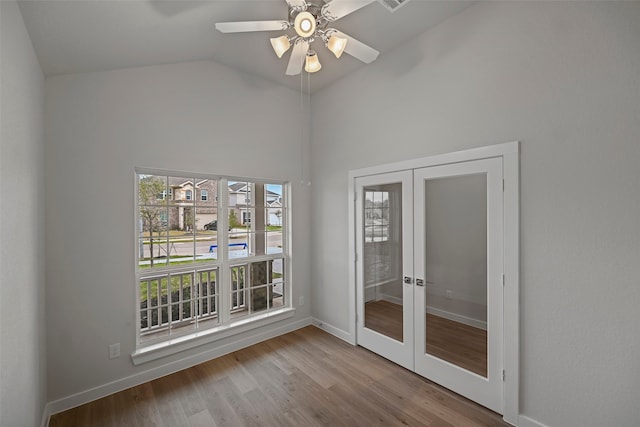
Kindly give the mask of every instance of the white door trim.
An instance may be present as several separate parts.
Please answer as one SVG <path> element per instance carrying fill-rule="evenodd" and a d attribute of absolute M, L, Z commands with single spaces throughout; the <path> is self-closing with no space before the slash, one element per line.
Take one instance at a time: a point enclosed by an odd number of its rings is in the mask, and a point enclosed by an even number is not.
<path fill-rule="evenodd" d="M 349 240 L 349 342 L 354 345 L 357 343 L 356 330 L 356 298 L 355 219 L 355 178 L 364 176 L 389 172 L 447 164 L 492 157 L 503 157 L 504 196 L 504 261 L 505 275 L 504 298 L 504 367 L 505 371 L 504 392 L 504 420 L 512 424 L 517 425 L 519 410 L 519 258 L 519 243 L 520 239 L 519 216 L 519 141 L 499 144 L 388 164 L 352 170 L 348 172 Z"/>

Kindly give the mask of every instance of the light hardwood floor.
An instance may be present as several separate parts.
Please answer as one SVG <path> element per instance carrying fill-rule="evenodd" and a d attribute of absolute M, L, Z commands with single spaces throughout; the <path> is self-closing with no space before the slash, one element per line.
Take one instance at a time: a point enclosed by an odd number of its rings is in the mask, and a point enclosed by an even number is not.
<path fill-rule="evenodd" d="M 426 353 L 455 364 L 479 375 L 486 377 L 487 373 L 487 331 L 427 313 L 426 318 Z M 402 342 L 403 338 L 402 309 L 401 305 L 382 300 L 366 303 L 365 308 L 365 326 L 387 336 Z"/>
<path fill-rule="evenodd" d="M 500 416 L 360 347 L 354 347 L 314 327 L 310 326 L 130 389 L 52 416 L 49 427 L 134 426 L 208 427 L 215 426 L 374 426 L 508 426 Z"/>

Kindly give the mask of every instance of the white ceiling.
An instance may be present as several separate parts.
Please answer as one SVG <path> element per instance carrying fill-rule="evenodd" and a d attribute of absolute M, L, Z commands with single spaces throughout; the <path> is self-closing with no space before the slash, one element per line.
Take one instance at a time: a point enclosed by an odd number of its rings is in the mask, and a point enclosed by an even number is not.
<path fill-rule="evenodd" d="M 203 1 L 157 0 L 19 0 L 19 6 L 45 76 L 200 60 L 212 60 L 246 72 L 256 74 L 276 83 L 299 90 L 301 85 L 300 76 L 285 76 L 289 53 L 278 60 L 271 47 L 269 38 L 281 34 L 277 32 L 223 34 L 214 29 L 215 22 L 286 19 L 287 6 L 284 0 L 213 0 Z M 381 56 L 470 5 L 470 1 L 442 0 L 412 0 L 393 13 L 375 2 L 335 22 L 332 26 L 380 51 Z M 315 46 L 323 66 L 321 71 L 313 75 L 311 82 L 313 92 L 366 65 L 346 54 L 338 60 L 322 46 Z"/>

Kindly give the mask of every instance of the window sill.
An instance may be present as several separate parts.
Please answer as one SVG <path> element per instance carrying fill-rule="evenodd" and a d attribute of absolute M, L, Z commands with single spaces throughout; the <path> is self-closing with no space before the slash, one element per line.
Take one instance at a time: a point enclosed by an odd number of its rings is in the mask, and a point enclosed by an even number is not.
<path fill-rule="evenodd" d="M 169 340 L 143 347 L 137 349 L 131 356 L 134 365 L 138 365 L 171 355 L 245 332 L 280 321 L 293 317 L 295 313 L 295 308 L 282 308 L 282 309 L 234 322 L 232 325 L 221 326 L 174 338 Z"/>

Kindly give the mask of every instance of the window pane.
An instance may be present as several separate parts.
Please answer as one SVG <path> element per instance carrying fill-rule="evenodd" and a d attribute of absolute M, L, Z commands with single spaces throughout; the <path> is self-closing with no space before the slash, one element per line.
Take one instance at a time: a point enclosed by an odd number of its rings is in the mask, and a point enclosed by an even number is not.
<path fill-rule="evenodd" d="M 193 263 L 195 258 L 195 250 L 193 236 L 191 232 L 189 236 L 184 234 L 186 233 L 173 230 L 170 235 L 165 256 L 168 256 L 170 266 L 171 265 L 180 265 Z"/>
<path fill-rule="evenodd" d="M 197 307 L 198 325 L 202 326 L 203 322 L 207 322 L 207 325 L 212 326 L 218 323 L 218 303 L 217 280 L 217 269 L 202 271 L 198 272 L 197 295 Z"/>
<path fill-rule="evenodd" d="M 166 217 L 167 209 L 162 207 L 141 206 L 139 210 L 140 236 L 138 242 L 138 246 L 139 266 L 144 268 L 149 267 L 156 267 L 166 265 L 167 240 L 168 224 L 161 219 Z"/>
<path fill-rule="evenodd" d="M 231 314 L 232 318 L 246 315 L 247 308 L 245 300 L 246 298 L 245 292 L 246 292 L 245 286 L 246 280 L 246 265 L 242 265 L 231 267 Z"/>
<path fill-rule="evenodd" d="M 196 260 L 200 262 L 205 261 L 209 261 L 217 259 L 218 251 L 218 210 L 214 208 L 199 207 L 195 209 L 196 221 L 198 228 L 195 234 L 195 246 Z"/>
<path fill-rule="evenodd" d="M 168 299 L 167 295 L 168 287 L 168 280 L 166 276 L 157 276 L 139 280 L 140 292 L 140 316 L 141 340 L 144 341 L 150 339 L 168 335 L 168 328 L 166 328 L 167 319 L 167 307 Z"/>
<path fill-rule="evenodd" d="M 239 210 L 240 214 L 240 217 L 241 225 L 245 227 L 251 227 L 252 223 L 254 209 L 248 208 L 243 208 Z"/>
<path fill-rule="evenodd" d="M 247 257 L 252 254 L 251 248 L 252 248 L 251 242 L 253 234 L 249 232 L 246 228 L 234 228 L 229 234 L 228 253 L 228 257 L 231 259 Z"/>
<path fill-rule="evenodd" d="M 282 239 L 282 231 L 277 229 L 273 229 L 275 230 L 265 233 L 265 239 L 267 248 L 266 251 L 267 254 L 279 254 L 283 252 Z"/>
<path fill-rule="evenodd" d="M 248 182 L 228 181 L 228 191 L 229 195 L 228 206 L 231 208 L 244 208 L 248 207 L 253 206 L 254 201 L 252 196 L 254 192 L 254 183 Z"/>
<path fill-rule="evenodd" d="M 272 295 L 270 291 L 272 287 L 271 285 L 265 285 L 263 286 L 255 286 L 251 288 L 251 313 L 253 314 L 268 310 L 272 306 L 272 301 L 270 298 Z"/>
<path fill-rule="evenodd" d="M 285 303 L 285 291 L 284 287 L 285 285 L 283 265 L 284 267 L 284 259 L 276 259 L 272 261 L 271 279 L 273 286 L 271 289 L 272 307 L 277 308 L 283 306 Z"/>
<path fill-rule="evenodd" d="M 282 184 L 265 184 L 265 206 L 270 207 L 282 207 L 282 200 L 283 188 Z"/>
<path fill-rule="evenodd" d="M 139 206 L 166 206 L 168 197 L 167 177 L 162 176 L 139 174 L 138 177 L 138 202 Z"/>
<path fill-rule="evenodd" d="M 170 297 L 171 303 L 171 329 L 170 334 L 174 334 L 177 332 L 181 332 L 195 328 L 195 324 L 192 315 L 192 294 L 194 279 L 193 273 L 185 273 L 171 276 L 171 293 Z"/>

